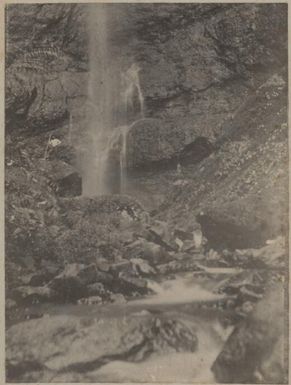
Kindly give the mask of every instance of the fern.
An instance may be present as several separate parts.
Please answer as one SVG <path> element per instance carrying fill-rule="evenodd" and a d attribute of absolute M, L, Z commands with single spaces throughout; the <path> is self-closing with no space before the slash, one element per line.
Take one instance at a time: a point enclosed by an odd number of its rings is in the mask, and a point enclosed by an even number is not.
<path fill-rule="evenodd" d="M 49 46 L 42 47 L 36 48 L 21 55 L 19 55 L 9 67 L 8 69 L 14 72 L 24 72 L 44 74 L 52 70 L 57 60 L 63 57 L 61 52 L 58 48 Z"/>

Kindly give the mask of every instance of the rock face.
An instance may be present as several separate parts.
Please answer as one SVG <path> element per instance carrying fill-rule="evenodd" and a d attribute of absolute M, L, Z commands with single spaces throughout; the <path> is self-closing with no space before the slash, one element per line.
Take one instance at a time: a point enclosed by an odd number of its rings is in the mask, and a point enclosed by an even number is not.
<path fill-rule="evenodd" d="M 194 352 L 197 347 L 197 338 L 191 328 L 182 322 L 171 319 L 156 318 L 151 316 L 126 318 L 92 319 L 61 316 L 39 319 L 12 326 L 7 333 L 7 348 L 6 352 L 7 364 L 7 381 L 13 381 L 24 380 L 29 382 L 40 381 L 54 382 L 60 380 L 66 376 L 66 381 L 72 381 L 80 378 L 84 380 L 89 378 L 98 381 L 98 368 L 111 361 L 118 360 L 136 362 L 142 361 L 153 354 L 163 354 L 178 351 Z"/>
<path fill-rule="evenodd" d="M 287 137 L 287 101 L 285 72 L 274 74 L 257 88 L 253 95 L 240 109 L 233 118 L 225 122 L 224 131 L 224 137 L 217 142 L 217 150 L 210 156 L 202 161 L 192 174 L 188 176 L 187 185 L 177 185 L 174 190 L 169 194 L 162 217 L 167 211 L 168 219 L 182 226 L 186 224 L 200 222 L 202 227 L 202 231 L 208 239 L 210 245 L 215 248 L 238 248 L 259 247 L 263 246 L 267 240 L 287 233 L 288 191 L 288 177 L 287 156 L 288 152 Z"/>
<path fill-rule="evenodd" d="M 287 19 L 286 4 L 262 4 L 258 5 L 240 4 L 234 5 L 166 4 L 113 5 L 107 4 L 107 13 L 111 39 L 112 51 L 123 68 L 129 56 L 140 66 L 141 87 L 145 102 L 145 117 L 155 119 L 137 123 L 138 151 L 133 150 L 137 166 L 142 161 L 169 160 L 169 155 L 202 136 L 212 142 L 223 133 L 224 120 L 231 117 L 257 86 L 276 68 L 280 68 L 286 61 L 287 36 L 286 31 Z M 17 122 L 16 116 L 40 129 L 48 129 L 54 124 L 68 118 L 68 113 L 74 109 L 74 114 L 84 103 L 87 95 L 88 69 L 88 49 L 89 39 L 87 25 L 88 6 L 79 4 L 69 5 L 45 5 L 7 6 L 8 34 L 9 41 L 7 55 L 7 117 L 13 124 Z M 144 144 L 148 150 L 144 156 Z M 159 151 L 154 150 L 158 145 Z"/>
<path fill-rule="evenodd" d="M 8 78 L 6 93 L 10 108 L 18 110 L 18 98 L 20 85 L 23 93 L 33 89 L 35 97 L 27 102 L 25 113 L 21 115 L 22 119 L 20 123 L 25 123 L 29 121 L 30 126 L 34 125 L 38 130 L 51 129 L 53 123 L 55 124 L 67 118 L 70 99 L 77 96 L 81 98 L 87 94 L 86 85 L 86 54 L 87 56 L 85 27 L 82 21 L 82 13 L 78 6 L 67 6 L 63 5 L 51 7 L 47 5 L 24 5 L 21 9 L 16 6 L 7 7 L 6 13 L 7 19 L 7 34 L 9 41 L 6 60 Z M 12 119 L 12 125 L 16 123 L 14 116 L 9 114 L 7 119 Z"/>

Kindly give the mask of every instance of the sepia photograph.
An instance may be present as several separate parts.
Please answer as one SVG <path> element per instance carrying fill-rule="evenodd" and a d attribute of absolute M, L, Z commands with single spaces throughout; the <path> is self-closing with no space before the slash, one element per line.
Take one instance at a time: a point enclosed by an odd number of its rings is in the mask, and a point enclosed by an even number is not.
<path fill-rule="evenodd" d="M 86 383 L 289 384 L 289 197 L 288 106 L 288 2 L 233 3 L 213 2 L 79 2 L 8 3 L 4 5 L 5 81 L 5 127 L 4 131 L 5 167 L 5 383 Z"/>

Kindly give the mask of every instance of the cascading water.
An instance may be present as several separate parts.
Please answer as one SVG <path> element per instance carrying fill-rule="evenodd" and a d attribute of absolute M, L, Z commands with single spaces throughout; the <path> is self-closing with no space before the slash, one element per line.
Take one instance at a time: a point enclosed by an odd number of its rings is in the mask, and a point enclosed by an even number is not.
<path fill-rule="evenodd" d="M 140 68 L 134 63 L 124 72 L 120 71 L 119 59 L 112 52 L 109 23 L 110 15 L 108 4 L 95 4 L 89 7 L 89 22 L 90 54 L 89 61 L 90 65 L 89 94 L 91 109 L 88 127 L 88 142 L 87 155 L 83 160 L 83 195 L 92 196 L 104 194 L 121 193 L 126 192 L 128 162 L 127 155 L 127 136 L 130 125 L 136 120 L 144 117 L 144 99 L 142 93 L 139 76 Z"/>
<path fill-rule="evenodd" d="M 140 83 L 139 75 L 140 69 L 134 62 L 126 72 L 122 74 L 122 85 L 124 89 L 122 94 L 126 112 L 127 119 L 131 120 L 130 118 L 136 114 L 141 118 L 145 117 L 144 116 L 144 100 L 141 88 Z M 139 105 L 135 106 L 135 104 L 136 103 Z"/>
<path fill-rule="evenodd" d="M 106 146 L 111 127 L 114 127 L 114 114 L 117 85 L 115 81 L 115 72 L 108 39 L 108 10 L 106 4 L 91 4 L 88 10 L 89 46 L 89 63 L 90 67 L 89 88 L 88 92 L 91 109 L 89 114 L 88 133 L 88 147 L 87 155 L 83 162 L 83 194 L 89 196 L 102 194 L 107 192 L 105 182 L 103 176 L 106 172 L 106 168 L 103 151 Z"/>
<path fill-rule="evenodd" d="M 121 193 L 125 192 L 127 188 L 127 179 L 128 159 L 127 136 L 132 123 L 139 119 L 144 118 L 144 99 L 142 93 L 140 84 L 139 75 L 140 68 L 134 63 L 126 72 L 122 74 L 122 85 L 123 89 L 122 94 L 123 105 L 125 110 L 125 120 L 126 118 L 125 126 L 122 126 L 117 135 L 120 135 L 121 142 L 120 155 L 120 165 Z"/>

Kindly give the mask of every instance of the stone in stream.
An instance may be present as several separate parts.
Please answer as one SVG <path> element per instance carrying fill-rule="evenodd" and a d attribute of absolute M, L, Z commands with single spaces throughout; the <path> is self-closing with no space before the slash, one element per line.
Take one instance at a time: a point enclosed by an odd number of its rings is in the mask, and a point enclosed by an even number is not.
<path fill-rule="evenodd" d="M 252 253 L 254 259 L 260 261 L 270 268 L 284 268 L 286 264 L 287 254 L 288 253 L 286 243 L 287 245 L 287 240 L 282 236 L 278 236 L 276 239 L 267 241 L 265 246 L 260 249 L 245 250 Z"/>
<path fill-rule="evenodd" d="M 91 284 L 87 286 L 88 294 L 90 296 L 98 296 L 103 297 L 105 296 L 107 292 L 104 286 L 101 282 L 97 282 L 92 284 Z"/>
<path fill-rule="evenodd" d="M 50 281 L 49 287 L 56 291 L 60 301 L 71 302 L 79 299 L 88 295 L 101 295 L 100 289 L 102 284 L 109 288 L 113 285 L 114 277 L 109 273 L 98 270 L 95 264 L 85 265 L 83 264 L 73 263 L 67 265 L 62 273 L 57 276 Z"/>
<path fill-rule="evenodd" d="M 65 377 L 65 381 L 76 382 L 85 381 L 88 375 L 106 363 L 116 360 L 135 362 L 141 362 L 153 354 L 163 355 L 174 352 L 195 352 L 198 342 L 193 325 L 185 321 L 154 316 L 148 313 L 144 316 L 139 317 L 101 318 L 81 318 L 74 316 L 54 316 L 20 323 L 7 330 L 6 341 L 6 381 L 11 382 L 55 382 Z"/>
<path fill-rule="evenodd" d="M 109 262 L 104 258 L 102 257 L 98 257 L 100 258 L 96 258 L 96 265 L 98 270 L 104 272 L 109 272 L 110 266 Z"/>
<path fill-rule="evenodd" d="M 120 304 L 125 304 L 127 302 L 125 298 L 122 294 L 118 293 L 117 294 L 113 293 L 111 293 L 109 298 L 111 302 L 117 303 Z"/>
<path fill-rule="evenodd" d="M 97 269 L 95 264 L 85 265 L 86 264 L 73 263 L 69 263 L 71 264 L 67 264 L 62 272 L 52 280 L 52 285 L 55 280 L 64 280 L 67 278 L 78 278 L 84 285 L 92 283 L 96 281 L 96 277 Z"/>
<path fill-rule="evenodd" d="M 102 301 L 103 302 L 101 297 L 97 295 L 95 296 L 90 296 L 86 298 L 82 298 L 77 301 L 78 305 L 79 304 L 91 305 L 102 304 Z"/>
<path fill-rule="evenodd" d="M 101 283 L 107 286 L 110 286 L 112 283 L 114 279 L 113 275 L 107 272 L 97 270 L 96 273 L 95 280 L 97 283 Z"/>
<path fill-rule="evenodd" d="M 44 271 L 39 273 L 37 273 L 31 274 L 31 275 L 28 280 L 27 284 L 31 286 L 40 286 L 44 285 L 50 281 L 54 276 L 53 272 L 51 272 L 47 270 Z"/>
<path fill-rule="evenodd" d="M 139 275 L 149 276 L 151 275 L 155 275 L 156 273 L 155 269 L 151 266 L 150 265 L 148 262 L 141 258 L 132 258 L 130 261 L 133 266 L 134 271 Z"/>
<path fill-rule="evenodd" d="M 187 260 L 177 261 L 175 260 L 165 264 L 158 265 L 156 268 L 158 272 L 159 273 L 163 275 L 166 274 L 178 272 L 197 271 L 201 271 L 201 269 L 198 264 L 196 260 Z"/>
<path fill-rule="evenodd" d="M 141 258 L 145 260 L 154 265 L 164 262 L 168 259 L 168 254 L 162 246 L 160 245 L 142 238 L 141 238 L 130 244 L 127 248 L 129 257 L 134 258 Z"/>
<path fill-rule="evenodd" d="M 87 296 L 87 289 L 86 285 L 93 283 L 96 279 L 96 266 L 92 265 L 86 266 L 82 264 L 73 263 L 65 266 L 64 271 L 50 281 L 49 287 L 56 291 L 60 301 L 70 302 Z"/>
<path fill-rule="evenodd" d="M 57 293 L 52 288 L 44 286 L 44 287 L 21 286 L 16 288 L 12 291 L 12 297 L 19 303 L 30 304 L 47 302 L 55 300 L 57 296 Z"/>
<path fill-rule="evenodd" d="M 144 279 L 136 277 L 124 272 L 121 272 L 119 275 L 118 280 L 116 280 L 115 285 L 112 286 L 113 291 L 123 293 L 127 295 L 131 294 L 132 290 L 142 294 L 147 294 L 148 290 L 147 281 Z"/>

